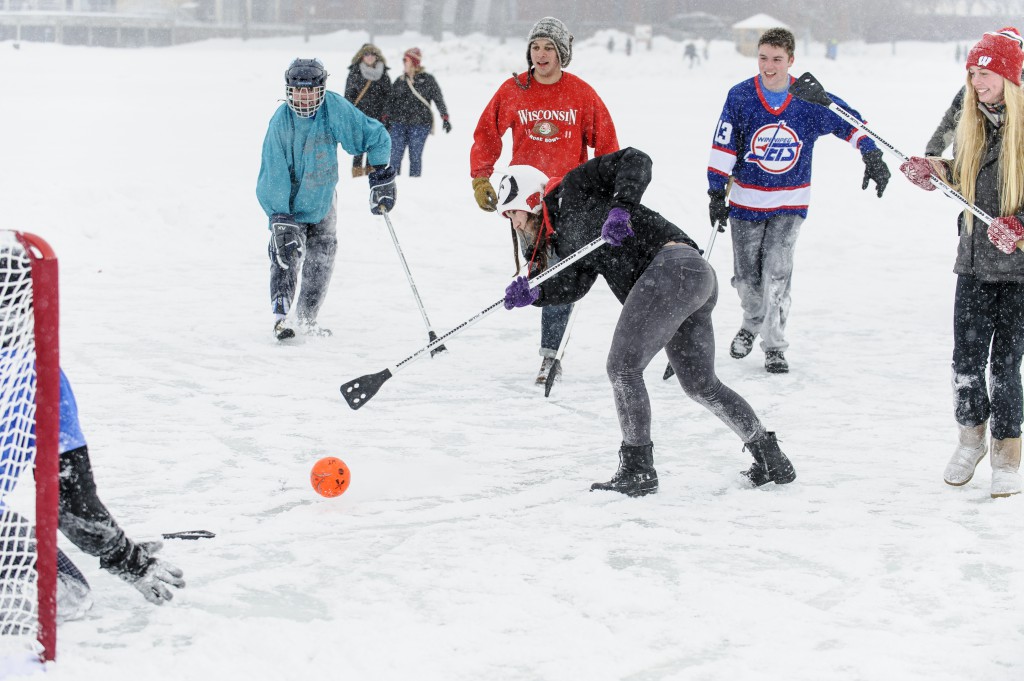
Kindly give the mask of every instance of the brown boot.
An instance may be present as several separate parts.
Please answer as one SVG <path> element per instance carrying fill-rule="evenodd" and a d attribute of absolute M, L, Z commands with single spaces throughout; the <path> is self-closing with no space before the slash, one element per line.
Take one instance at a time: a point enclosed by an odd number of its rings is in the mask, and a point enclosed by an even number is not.
<path fill-rule="evenodd" d="M 360 177 L 366 174 L 366 169 L 361 166 L 353 166 L 352 171 L 352 177 L 355 178 Z"/>
<path fill-rule="evenodd" d="M 991 461 L 992 469 L 992 483 L 991 494 L 992 498 L 1006 497 L 1021 493 L 1022 489 L 1022 479 L 1019 473 L 1019 469 L 1021 458 L 1021 437 L 1016 438 L 998 439 L 992 439 Z"/>
<path fill-rule="evenodd" d="M 966 426 L 958 424 L 959 433 L 958 445 L 946 466 L 943 477 L 946 483 L 953 486 L 962 486 L 971 480 L 977 466 L 987 452 L 986 442 L 987 436 L 987 422 L 976 426 Z"/>

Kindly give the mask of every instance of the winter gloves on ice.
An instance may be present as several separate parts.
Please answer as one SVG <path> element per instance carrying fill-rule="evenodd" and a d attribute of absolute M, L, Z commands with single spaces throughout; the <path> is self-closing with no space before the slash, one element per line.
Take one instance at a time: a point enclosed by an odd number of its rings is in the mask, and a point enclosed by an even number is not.
<path fill-rule="evenodd" d="M 1006 254 L 1013 254 L 1019 240 L 1024 239 L 1024 224 L 1015 216 L 995 218 L 988 227 L 987 237 L 999 250 Z"/>
<path fill-rule="evenodd" d="M 504 307 L 509 310 L 530 305 L 539 298 L 539 287 L 530 288 L 528 279 L 524 276 L 519 276 L 505 289 Z"/>
<path fill-rule="evenodd" d="M 718 225 L 719 231 L 724 231 L 729 215 L 729 206 L 726 200 L 726 192 L 723 190 L 709 190 L 708 194 L 710 198 L 709 213 L 712 226 Z"/>
<path fill-rule="evenodd" d="M 289 262 L 294 263 L 301 259 L 303 254 L 304 242 L 301 228 L 291 214 L 276 213 L 271 216 L 270 221 L 271 238 L 269 248 L 270 257 L 283 269 L 289 269 Z"/>
<path fill-rule="evenodd" d="M 620 247 L 625 239 L 634 235 L 634 231 L 631 227 L 630 218 L 630 213 L 622 207 L 615 207 L 610 210 L 607 218 L 602 227 L 601 234 L 602 238 L 609 244 L 614 247 Z"/>
<path fill-rule="evenodd" d="M 931 183 L 930 178 L 935 171 L 932 163 L 925 158 L 917 156 L 912 156 L 900 165 L 900 171 L 915 185 L 925 190 L 930 191 L 934 190 L 936 186 Z"/>
<path fill-rule="evenodd" d="M 147 601 L 158 605 L 173 599 L 173 593 L 169 587 L 181 588 L 185 586 L 182 570 L 168 563 L 155 558 L 154 554 L 162 548 L 163 544 L 159 541 L 135 543 L 124 537 L 124 543 L 110 556 L 101 557 L 101 566 L 130 584 L 143 595 Z"/>
<path fill-rule="evenodd" d="M 488 212 L 494 212 L 496 209 L 498 197 L 488 177 L 477 177 L 472 179 L 472 184 L 476 201 L 481 209 Z"/>
<path fill-rule="evenodd" d="M 396 187 L 395 183 L 396 171 L 391 165 L 372 171 L 368 176 L 370 188 L 370 209 L 372 214 L 379 215 L 384 211 L 390 213 L 396 201 Z"/>
<path fill-rule="evenodd" d="M 99 557 L 101 567 L 131 584 L 150 602 L 159 604 L 172 598 L 172 591 L 167 587 L 184 588 L 183 571 L 153 556 L 162 546 L 162 542 L 149 542 L 137 543 L 128 538 L 97 495 L 87 446 L 60 454 L 59 497 L 59 527 L 62 533 L 83 552 Z"/>
<path fill-rule="evenodd" d="M 891 173 L 883 159 L 883 152 L 879 149 L 874 149 L 863 154 L 862 159 L 865 165 L 865 168 L 862 185 L 862 190 L 868 189 L 869 181 L 875 182 L 878 197 L 882 197 L 884 191 L 891 176 Z"/>

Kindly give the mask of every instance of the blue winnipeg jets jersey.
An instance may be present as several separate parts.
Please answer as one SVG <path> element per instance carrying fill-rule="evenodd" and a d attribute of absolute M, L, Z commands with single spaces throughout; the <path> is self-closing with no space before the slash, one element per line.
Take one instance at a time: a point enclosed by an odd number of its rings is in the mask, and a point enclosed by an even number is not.
<path fill-rule="evenodd" d="M 730 217 L 747 221 L 762 221 L 782 212 L 806 217 L 810 193 L 813 146 L 818 137 L 830 134 L 847 141 L 863 153 L 876 148 L 873 141 L 827 108 L 809 103 L 789 95 L 779 109 L 772 109 L 763 95 L 759 75 L 731 87 L 716 129 L 708 167 L 709 189 L 725 190 L 731 175 L 734 181 L 729 195 Z M 835 103 L 859 119 L 860 115 L 840 99 L 830 94 Z"/>

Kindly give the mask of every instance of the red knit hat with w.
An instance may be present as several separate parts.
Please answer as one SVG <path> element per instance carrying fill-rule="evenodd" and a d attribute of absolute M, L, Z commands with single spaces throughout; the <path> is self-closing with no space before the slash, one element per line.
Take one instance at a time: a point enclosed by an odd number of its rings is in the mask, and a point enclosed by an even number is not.
<path fill-rule="evenodd" d="M 1016 27 L 1005 27 L 996 32 L 985 33 L 983 37 L 969 52 L 966 64 L 968 68 L 974 66 L 992 71 L 1019 86 L 1021 85 L 1021 72 L 1024 65 L 1024 41 Z"/>

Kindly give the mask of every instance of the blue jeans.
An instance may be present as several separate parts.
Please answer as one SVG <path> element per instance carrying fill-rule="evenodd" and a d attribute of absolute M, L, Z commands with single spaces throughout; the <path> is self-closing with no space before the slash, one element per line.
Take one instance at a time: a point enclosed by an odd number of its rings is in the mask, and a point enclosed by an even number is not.
<path fill-rule="evenodd" d="M 1007 282 L 986 283 L 968 275 L 958 275 L 954 307 L 954 346 L 952 368 L 956 421 L 963 426 L 979 426 L 991 417 L 990 429 L 993 439 L 1020 438 L 1024 407 L 1020 369 L 1024 352 L 1024 284 Z M 991 386 L 986 386 L 986 368 L 990 372 Z"/>
<path fill-rule="evenodd" d="M 392 144 L 390 165 L 400 174 L 400 166 L 407 146 L 409 150 L 409 176 L 416 177 L 421 176 L 422 164 L 422 155 L 426 140 L 430 131 L 430 126 L 424 125 L 414 125 L 398 123 L 391 123 L 389 129 Z"/>

